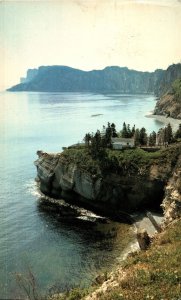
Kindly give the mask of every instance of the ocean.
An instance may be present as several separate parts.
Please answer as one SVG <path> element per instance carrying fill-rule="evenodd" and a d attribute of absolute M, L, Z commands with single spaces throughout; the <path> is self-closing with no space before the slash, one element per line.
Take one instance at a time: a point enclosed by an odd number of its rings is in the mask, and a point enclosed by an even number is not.
<path fill-rule="evenodd" d="M 105 224 L 98 222 L 89 222 L 85 220 L 60 218 L 48 211 L 43 210 L 39 203 L 40 195 L 35 184 L 36 169 L 33 163 L 37 158 L 36 151 L 41 150 L 48 152 L 61 152 L 63 147 L 82 141 L 87 132 L 94 132 L 98 129 L 102 130 L 102 126 L 114 122 L 118 131 L 122 129 L 123 122 L 140 128 L 144 126 L 148 132 L 159 129 L 162 124 L 154 119 L 145 117 L 155 106 L 155 97 L 151 95 L 94 94 L 90 93 L 46 93 L 24 92 L 17 93 L 1 92 L 0 98 L 0 186 L 0 299 L 18 298 L 22 291 L 17 282 L 20 273 L 23 280 L 33 274 L 36 279 L 38 288 L 41 292 L 46 293 L 65 290 L 76 285 L 86 286 L 90 284 L 97 274 L 111 268 L 121 260 L 122 254 L 134 238 L 133 229 L 127 224 L 119 224 L 111 221 Z"/>

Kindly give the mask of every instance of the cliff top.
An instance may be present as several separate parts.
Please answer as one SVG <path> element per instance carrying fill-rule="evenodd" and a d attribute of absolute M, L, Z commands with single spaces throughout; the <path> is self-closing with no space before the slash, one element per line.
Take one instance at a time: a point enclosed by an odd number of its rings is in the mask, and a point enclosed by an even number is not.
<path fill-rule="evenodd" d="M 169 86 L 172 81 L 177 78 L 180 71 L 180 64 L 170 66 L 167 70 L 158 69 L 153 72 L 141 71 L 133 70 L 126 67 L 112 66 L 108 66 L 101 70 L 95 70 L 85 71 L 62 65 L 46 66 L 41 66 L 37 69 L 30 69 L 27 73 L 27 77 L 23 79 L 23 83 L 14 86 L 8 89 L 10 91 L 26 91 L 67 92 L 106 92 L 136 93 L 158 93 Z"/>
<path fill-rule="evenodd" d="M 163 148 L 158 151 L 154 152 L 148 152 L 143 150 L 139 148 L 131 149 L 122 150 L 124 151 L 107 149 L 103 156 L 97 159 L 93 159 L 90 154 L 88 150 L 84 147 L 72 149 L 68 149 L 63 152 L 61 156 L 61 160 L 63 160 L 67 163 L 72 163 L 77 165 L 81 169 L 95 176 L 100 176 L 102 172 L 106 172 L 119 173 L 122 177 L 122 175 L 127 174 L 128 170 L 130 175 L 135 173 L 148 175 L 150 171 L 150 166 L 156 165 L 159 167 L 159 171 L 158 176 L 166 178 L 167 177 L 177 159 L 178 156 L 181 152 L 181 142 L 176 143 L 172 144 L 167 148 Z"/>

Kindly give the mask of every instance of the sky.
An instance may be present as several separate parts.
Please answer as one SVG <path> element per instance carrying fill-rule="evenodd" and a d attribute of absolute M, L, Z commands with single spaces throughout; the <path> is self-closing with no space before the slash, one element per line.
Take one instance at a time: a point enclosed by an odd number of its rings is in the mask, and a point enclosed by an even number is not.
<path fill-rule="evenodd" d="M 6 0 L 0 2 L 0 90 L 19 83 L 20 77 L 26 76 L 27 69 L 32 68 L 36 68 L 42 65 L 65 65 L 84 70 L 102 69 L 108 66 L 116 65 L 122 67 L 126 66 L 131 69 L 146 71 L 153 71 L 159 68 L 166 69 L 170 64 L 181 62 L 181 0 L 66 0 L 46 1 L 40 0 L 14 1 Z"/>

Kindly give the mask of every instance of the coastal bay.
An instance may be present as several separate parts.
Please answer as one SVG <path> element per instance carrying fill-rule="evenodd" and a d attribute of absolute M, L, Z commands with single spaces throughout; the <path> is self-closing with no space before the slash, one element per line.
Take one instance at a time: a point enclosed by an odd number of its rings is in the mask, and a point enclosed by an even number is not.
<path fill-rule="evenodd" d="M 67 222 L 55 218 L 39 209 L 38 204 L 39 195 L 34 180 L 36 172 L 33 162 L 36 158 L 37 148 L 49 152 L 61 152 L 63 146 L 67 146 L 82 140 L 86 131 L 94 131 L 110 122 L 114 122 L 120 130 L 124 121 L 139 127 L 144 126 L 148 131 L 157 130 L 163 125 L 150 118 L 145 118 L 146 113 L 153 109 L 155 102 L 155 97 L 151 95 L 94 94 L 88 93 L 23 93 L 1 93 L 1 106 L 3 113 L 1 120 L 1 180 L 1 243 L 0 258 L 2 269 L 0 274 L 1 284 L 1 297 L 8 298 L 14 293 L 16 288 L 13 274 L 17 272 L 26 273 L 29 264 L 39 280 L 39 285 L 43 290 L 47 290 L 55 284 L 62 281 L 61 288 L 65 288 L 71 277 L 71 285 L 79 283 L 83 280 L 90 282 L 90 278 L 86 277 L 87 273 L 94 279 L 95 264 L 101 265 L 99 271 L 106 266 L 102 263 L 105 261 L 107 266 L 112 265 L 118 255 L 123 249 L 120 243 L 118 248 L 113 246 L 111 251 L 102 249 L 101 245 L 93 241 L 100 238 L 100 231 L 89 226 L 78 226 L 72 222 Z M 91 118 L 91 115 L 102 114 L 97 118 Z M 85 264 L 85 253 L 87 253 L 87 259 Z M 90 239 L 93 234 L 94 240 Z M 111 243 L 115 244 L 113 239 Z"/>

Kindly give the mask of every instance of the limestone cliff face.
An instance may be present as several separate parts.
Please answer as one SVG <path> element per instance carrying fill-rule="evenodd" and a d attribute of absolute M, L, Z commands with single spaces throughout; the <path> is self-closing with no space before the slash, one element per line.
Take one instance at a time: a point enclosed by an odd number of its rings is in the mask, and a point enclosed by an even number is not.
<path fill-rule="evenodd" d="M 81 197 L 88 200 L 93 201 L 97 198 L 100 191 L 102 179 L 101 177 L 92 175 L 79 169 L 76 164 L 72 163 L 65 163 L 60 154 L 49 154 L 42 152 L 39 155 L 39 159 L 35 163 L 37 168 L 37 172 L 38 178 L 40 182 L 40 188 L 42 192 L 48 195 L 58 198 L 64 198 L 68 200 L 77 199 L 77 198 L 81 199 Z"/>
<path fill-rule="evenodd" d="M 163 115 L 171 117 L 177 119 L 181 119 L 181 101 L 178 101 L 178 100 L 173 93 L 168 92 L 168 93 L 162 96 L 157 103 L 155 108 L 154 110 L 154 114 L 159 115 Z"/>
<path fill-rule="evenodd" d="M 169 89 L 171 88 L 172 84 L 176 79 L 181 78 L 181 63 L 177 63 L 179 64 L 174 64 L 169 66 L 162 74 L 163 75 L 159 77 L 157 81 L 157 83 L 155 87 L 155 94 L 159 96 L 163 95 L 168 92 Z"/>
<path fill-rule="evenodd" d="M 154 72 L 144 72 L 133 70 L 129 70 L 128 68 L 124 67 L 113 66 L 107 67 L 102 70 L 83 71 L 65 66 L 42 66 L 37 69 L 28 71 L 27 76 L 22 83 L 12 87 L 8 91 L 31 91 L 62 92 L 110 92 L 133 93 L 153 93 L 157 86 L 157 82 L 162 79 L 161 78 L 164 72 L 163 70 L 157 70 Z"/>
<path fill-rule="evenodd" d="M 168 179 L 173 177 L 174 165 L 174 161 L 162 158 L 155 161 L 150 166 L 138 168 L 133 172 L 129 170 L 125 170 L 124 173 L 116 173 L 110 172 L 106 174 L 99 172 L 95 174 L 92 174 L 82 169 L 74 162 L 67 162 L 62 154 L 49 154 L 41 152 L 35 163 L 37 170 L 37 176 L 40 183 L 40 188 L 43 193 L 54 198 L 63 199 L 75 204 L 79 204 L 84 207 L 89 206 L 89 208 L 96 209 L 103 213 L 114 214 L 120 210 L 129 212 L 137 209 L 149 207 L 159 207 L 160 204 L 164 197 L 164 190 L 167 185 L 166 193 L 168 194 L 170 186 L 175 188 L 176 181 L 175 181 L 167 186 Z M 180 174 L 179 172 L 180 164 L 177 168 L 178 180 L 177 185 L 180 186 Z M 168 210 L 165 205 L 165 210 Z"/>
<path fill-rule="evenodd" d="M 175 219 L 181 217 L 181 155 L 180 155 L 173 171 L 173 174 L 167 184 L 165 190 L 165 195 L 163 200 L 162 205 L 164 211 L 165 219 L 165 224 L 167 224 L 171 222 Z"/>
<path fill-rule="evenodd" d="M 164 115 L 169 116 L 173 118 L 181 119 L 181 64 L 176 64 L 178 65 L 172 65 L 172 66 L 168 68 L 159 84 L 158 84 L 156 92 L 160 97 L 160 98 L 157 102 L 154 112 L 154 114 L 159 115 Z"/>
<path fill-rule="evenodd" d="M 100 178 L 95 178 L 88 173 L 86 173 L 82 171 L 78 168 L 76 164 L 71 163 L 69 164 L 63 163 L 60 159 L 54 171 L 54 177 L 53 186 L 54 188 L 58 187 L 56 186 L 61 187 L 62 193 L 61 191 L 61 195 L 66 195 L 66 192 L 74 192 L 79 195 L 89 200 L 93 200 L 96 199 L 99 193 L 102 179 Z M 57 193 L 57 196 L 59 196 L 59 193 Z"/>

